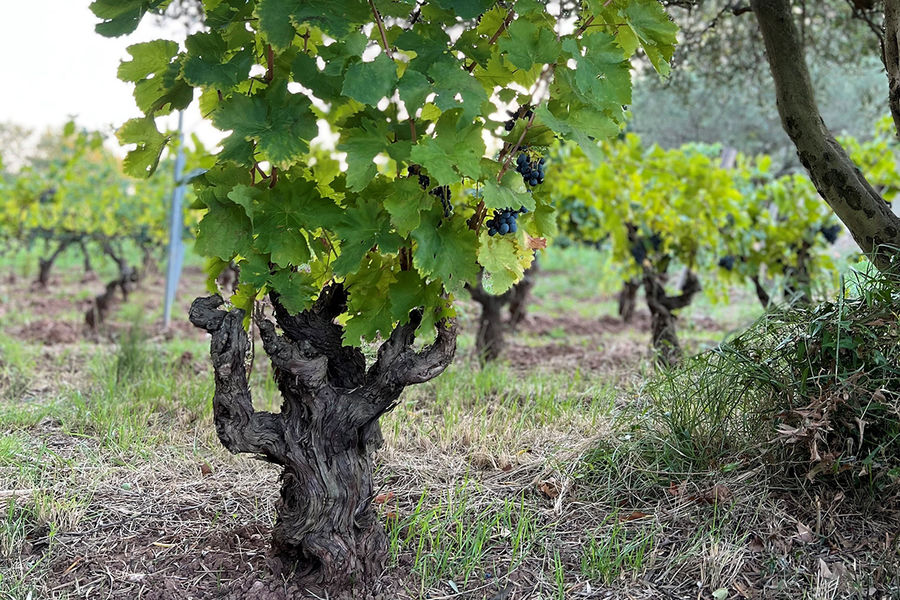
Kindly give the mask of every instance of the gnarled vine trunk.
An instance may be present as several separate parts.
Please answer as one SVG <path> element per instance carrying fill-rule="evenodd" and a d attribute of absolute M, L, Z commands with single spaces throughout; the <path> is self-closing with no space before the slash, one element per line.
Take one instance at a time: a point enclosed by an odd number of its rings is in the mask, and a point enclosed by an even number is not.
<path fill-rule="evenodd" d="M 312 308 L 292 317 L 272 295 L 279 335 L 273 323 L 257 314 L 255 319 L 283 401 L 280 414 L 254 410 L 245 368 L 250 343 L 242 324 L 244 313 L 241 309 L 219 310 L 224 300 L 217 295 L 194 300 L 189 319 L 212 335 L 211 352 L 215 375 L 214 418 L 219 439 L 233 453 L 252 453 L 284 467 L 272 547 L 281 558 L 291 563 L 304 584 L 332 591 L 371 582 L 381 571 L 387 554 L 386 536 L 373 508 L 372 452 L 383 443 L 378 418 L 394 407 L 405 386 L 430 380 L 445 369 L 455 353 L 456 323 L 439 323 L 435 343 L 417 352 L 412 347 L 422 313 L 412 312 L 409 323 L 397 327 L 381 346 L 374 364 L 367 370 L 361 350 L 342 346 L 342 329 L 333 319 L 346 310 L 347 295 L 339 283 L 326 288 Z"/>
<path fill-rule="evenodd" d="M 671 296 L 667 295 L 665 288 L 663 275 L 645 266 L 643 282 L 646 299 L 651 315 L 651 343 L 657 354 L 657 360 L 661 365 L 666 367 L 674 365 L 681 359 L 682 351 L 677 337 L 676 318 L 674 311 L 688 306 L 697 292 L 701 289 L 698 278 L 693 272 L 688 270 L 679 295 Z"/>
<path fill-rule="evenodd" d="M 618 313 L 624 322 L 629 323 L 632 321 L 636 305 L 636 300 L 637 294 L 641 286 L 640 280 L 630 279 L 624 282 L 623 287 L 618 294 Z"/>
<path fill-rule="evenodd" d="M 70 245 L 76 241 L 75 238 L 64 238 L 58 242 L 57 246 L 49 257 L 39 259 L 39 270 L 37 282 L 41 287 L 46 287 L 49 281 L 50 273 L 53 265 L 57 259 Z"/>
<path fill-rule="evenodd" d="M 476 353 L 482 365 L 497 359 L 505 348 L 505 334 L 508 329 L 512 330 L 525 318 L 531 290 L 535 283 L 538 268 L 536 258 L 530 267 L 526 270 L 522 279 L 506 292 L 500 295 L 493 295 L 487 292 L 482 285 L 481 273 L 476 286 L 466 286 L 472 297 L 481 308 L 476 336 Z M 509 321 L 504 320 L 503 308 L 509 306 Z"/>

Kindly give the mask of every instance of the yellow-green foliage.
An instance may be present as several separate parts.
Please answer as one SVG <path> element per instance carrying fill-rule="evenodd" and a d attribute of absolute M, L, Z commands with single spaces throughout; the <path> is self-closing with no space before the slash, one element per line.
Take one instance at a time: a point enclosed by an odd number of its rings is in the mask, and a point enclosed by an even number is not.
<path fill-rule="evenodd" d="M 166 172 L 146 180 L 136 180 L 122 174 L 120 161 L 104 144 L 104 137 L 97 132 L 77 131 L 74 124 L 69 124 L 55 140 L 56 146 L 50 159 L 32 161 L 14 175 L 9 175 L 0 185 L 0 229 L 5 237 L 23 239 L 34 234 L 49 238 L 72 234 L 80 237 L 97 239 L 128 238 L 150 245 L 162 245 L 168 237 L 167 211 L 173 182 Z"/>

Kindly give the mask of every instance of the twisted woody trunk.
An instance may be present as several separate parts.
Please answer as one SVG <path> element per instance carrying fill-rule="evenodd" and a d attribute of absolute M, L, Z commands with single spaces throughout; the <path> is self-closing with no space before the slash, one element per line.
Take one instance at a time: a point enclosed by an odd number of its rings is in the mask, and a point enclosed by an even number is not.
<path fill-rule="evenodd" d="M 214 418 L 218 436 L 225 447 L 233 453 L 250 453 L 283 467 L 273 543 L 275 553 L 295 567 L 297 575 L 305 584 L 333 591 L 356 585 L 366 586 L 382 571 L 387 553 L 386 534 L 373 509 L 373 451 L 382 445 L 379 417 L 394 407 L 405 386 L 430 380 L 440 374 L 452 360 L 456 344 L 455 322 L 438 323 L 435 343 L 419 351 L 414 351 L 415 330 L 421 322 L 421 313 L 414 310 L 408 323 L 395 328 L 389 339 L 381 344 L 374 364 L 367 369 L 361 350 L 342 346 L 342 329 L 333 319 L 346 310 L 347 294 L 339 283 L 325 288 L 312 308 L 293 316 L 271 295 L 278 327 L 258 314 L 254 318 L 283 400 L 280 414 L 254 410 L 245 367 L 250 341 L 242 326 L 244 310 L 220 310 L 223 300 L 219 295 L 195 299 L 190 311 L 191 322 L 211 334 L 211 354 L 215 375 Z"/>

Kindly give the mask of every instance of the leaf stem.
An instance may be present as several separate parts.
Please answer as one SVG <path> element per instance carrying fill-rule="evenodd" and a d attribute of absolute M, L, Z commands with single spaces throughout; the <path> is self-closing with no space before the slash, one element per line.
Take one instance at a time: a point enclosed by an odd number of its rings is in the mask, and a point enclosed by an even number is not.
<path fill-rule="evenodd" d="M 488 46 L 493 45 L 506 29 L 514 18 L 515 17 L 515 13 L 514 9 L 510 9 L 507 14 L 504 20 L 493 35 L 488 42 Z M 472 72 L 477 64 L 477 61 L 473 60 L 465 69 L 470 73 Z"/>
<path fill-rule="evenodd" d="M 375 5 L 373 0 L 368 0 L 368 4 L 369 4 L 376 22 L 380 35 L 383 47 L 387 56 L 393 60 L 393 56 L 387 40 L 385 28 L 380 14 Z"/>

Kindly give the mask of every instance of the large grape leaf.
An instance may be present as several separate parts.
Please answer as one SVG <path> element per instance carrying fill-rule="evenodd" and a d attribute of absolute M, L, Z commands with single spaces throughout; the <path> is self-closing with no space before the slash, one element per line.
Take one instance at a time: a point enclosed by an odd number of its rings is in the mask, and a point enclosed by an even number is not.
<path fill-rule="evenodd" d="M 411 233 L 417 244 L 414 254 L 414 265 L 424 275 L 441 280 L 447 291 L 458 292 L 463 291 L 465 283 L 474 281 L 478 273 L 478 266 L 476 262 L 476 245 L 477 239 L 475 233 L 469 229 L 463 219 L 444 220 L 442 209 L 438 208 L 422 215 L 422 224 Z"/>
<path fill-rule="evenodd" d="M 284 82 L 272 85 L 265 93 L 252 96 L 236 94 L 222 102 L 213 117 L 214 125 L 223 130 L 233 130 L 232 137 L 239 141 L 255 141 L 261 154 L 260 160 L 268 160 L 282 168 L 286 168 L 301 158 L 309 150 L 309 141 L 318 134 L 318 126 L 308 98 L 301 94 L 290 94 Z"/>
<path fill-rule="evenodd" d="M 253 61 L 252 52 L 248 49 L 235 52 L 219 32 L 199 32 L 188 37 L 185 41 L 188 53 L 183 65 L 184 79 L 194 86 L 201 87 L 211 87 L 223 92 L 229 91 L 247 78 Z"/>
<path fill-rule="evenodd" d="M 371 62 L 360 62 L 350 67 L 345 75 L 342 94 L 365 104 L 375 106 L 384 97 L 390 97 L 398 81 L 396 63 L 383 52 Z"/>
<path fill-rule="evenodd" d="M 640 41 L 648 58 L 659 73 L 663 75 L 668 75 L 670 68 L 669 64 L 674 53 L 678 28 L 665 11 L 662 5 L 656 0 L 630 0 L 623 11 L 632 30 Z"/>
<path fill-rule="evenodd" d="M 509 61 L 520 69 L 530 70 L 535 64 L 543 64 L 555 62 L 559 55 L 560 45 L 553 30 L 548 27 L 540 27 L 524 17 L 513 21 L 507 29 L 507 35 L 502 36 L 497 45 L 502 51 L 507 53 Z"/>
<path fill-rule="evenodd" d="M 89 7 L 95 16 L 103 20 L 95 26 L 95 30 L 98 34 L 108 37 L 116 37 L 132 33 L 138 26 L 143 16 L 149 11 L 163 4 L 168 0 L 94 0 Z"/>
<path fill-rule="evenodd" d="M 411 158 L 426 169 L 429 175 L 440 185 L 448 185 L 459 181 L 461 175 L 477 179 L 480 172 L 480 160 L 486 150 L 481 134 L 481 127 L 476 124 L 459 127 L 461 109 L 455 109 L 446 112 L 441 116 L 436 126 L 435 137 L 423 140 L 412 148 Z"/>
<path fill-rule="evenodd" d="M 397 253 L 404 240 L 392 231 L 389 215 L 382 209 L 379 199 L 360 200 L 356 205 L 345 209 L 342 219 L 335 225 L 334 230 L 341 238 L 341 254 L 333 265 L 334 272 L 339 275 L 344 275 L 355 271 L 368 251 L 376 246 L 383 253 Z"/>

